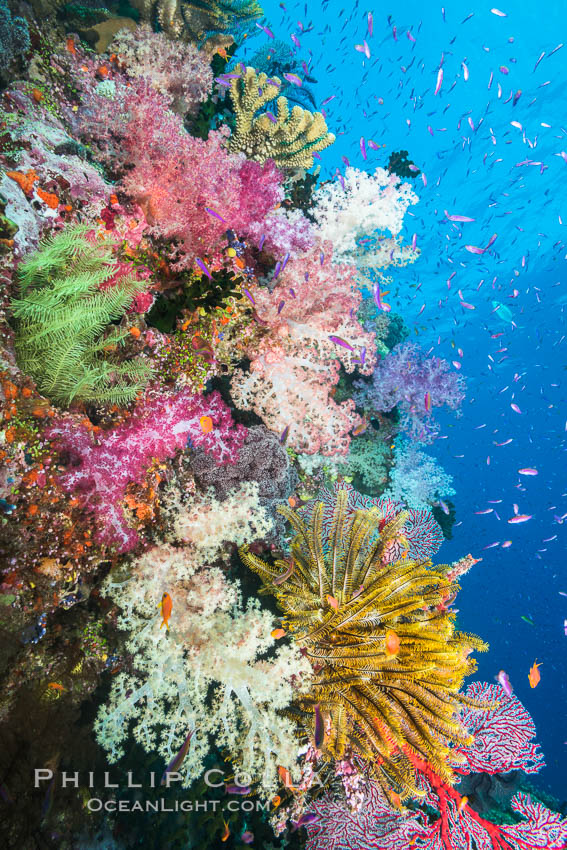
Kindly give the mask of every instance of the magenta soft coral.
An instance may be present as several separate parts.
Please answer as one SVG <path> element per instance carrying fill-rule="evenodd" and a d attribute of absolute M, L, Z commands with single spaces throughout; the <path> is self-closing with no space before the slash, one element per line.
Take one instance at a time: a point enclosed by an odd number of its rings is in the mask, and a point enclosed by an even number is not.
<path fill-rule="evenodd" d="M 365 332 L 355 316 L 362 297 L 356 288 L 356 268 L 331 264 L 332 247 L 327 245 L 290 260 L 281 274 L 273 291 L 252 285 L 248 291 L 253 300 L 257 321 L 266 332 L 259 345 L 246 353 L 251 358 L 250 371 L 236 370 L 231 383 L 231 393 L 238 407 L 257 412 L 269 428 L 280 434 L 289 426 L 288 444 L 298 451 L 309 454 L 342 455 L 347 453 L 350 440 L 349 432 L 361 422 L 352 400 L 337 404 L 331 396 L 339 377 L 340 364 L 350 373 L 357 367 L 362 374 L 371 374 L 375 363 L 374 335 Z"/>
<path fill-rule="evenodd" d="M 95 541 L 103 545 L 116 547 L 118 552 L 132 551 L 139 541 L 138 533 L 128 525 L 122 505 L 128 485 L 132 482 L 140 482 L 153 459 L 165 460 L 190 443 L 212 455 L 219 465 L 231 463 L 237 459 L 239 449 L 246 437 L 246 427 L 233 424 L 230 411 L 217 392 L 200 397 L 184 390 L 174 395 L 151 388 L 127 420 L 107 431 L 100 431 L 94 439 L 92 429 L 72 418 L 56 421 L 46 431 L 46 436 L 53 444 L 66 468 L 59 477 L 59 483 L 65 491 L 80 501 L 84 510 L 95 512 L 97 526 Z M 203 416 L 212 419 L 213 426 L 209 433 L 200 423 Z"/>

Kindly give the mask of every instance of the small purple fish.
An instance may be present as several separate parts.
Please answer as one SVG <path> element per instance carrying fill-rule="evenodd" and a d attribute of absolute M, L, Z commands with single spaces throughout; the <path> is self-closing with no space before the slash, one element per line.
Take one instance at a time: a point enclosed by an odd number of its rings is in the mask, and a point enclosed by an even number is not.
<path fill-rule="evenodd" d="M 373 140 L 369 139 L 367 145 L 368 143 L 368 147 L 375 151 L 379 150 L 379 145 L 376 144 Z"/>
<path fill-rule="evenodd" d="M 290 252 L 287 252 L 283 259 L 282 264 L 281 271 L 283 272 L 290 257 Z"/>
<path fill-rule="evenodd" d="M 269 28 L 258 23 L 256 23 L 256 27 L 262 30 L 269 38 L 274 39 L 274 35 L 272 31 Z"/>
<path fill-rule="evenodd" d="M 290 37 L 292 41 L 296 47 L 301 48 L 301 44 L 299 40 L 295 34 L 293 32 Z"/>
<path fill-rule="evenodd" d="M 314 735 L 314 741 L 316 749 L 320 749 L 323 743 L 325 734 L 324 725 L 320 705 L 318 702 L 314 707 L 315 718 Z"/>
<path fill-rule="evenodd" d="M 513 690 L 508 676 L 504 670 L 500 670 L 497 677 L 497 681 L 501 686 L 508 697 L 511 697 L 513 693 Z"/>
<path fill-rule="evenodd" d="M 251 293 L 245 288 L 242 289 L 243 292 L 255 306 L 256 303 L 255 300 Z"/>
<path fill-rule="evenodd" d="M 260 241 L 258 245 L 258 250 L 261 252 L 267 235 L 263 234 L 260 239 Z"/>
<path fill-rule="evenodd" d="M 244 796 L 250 794 L 251 790 L 251 786 L 243 786 L 235 784 L 229 784 L 225 786 L 225 790 L 227 794 L 240 795 Z"/>
<path fill-rule="evenodd" d="M 283 75 L 286 80 L 294 85 L 300 87 L 302 86 L 302 82 L 301 78 L 297 75 L 292 73 L 284 73 Z"/>
<path fill-rule="evenodd" d="M 301 816 L 298 821 L 292 824 L 292 832 L 302 827 L 312 824 L 318 820 L 319 816 L 314 812 L 309 812 L 302 815 Z"/>
<path fill-rule="evenodd" d="M 364 160 L 368 159 L 367 158 L 367 154 L 364 137 L 362 136 L 360 139 L 360 149 Z"/>
<path fill-rule="evenodd" d="M 286 443 L 287 439 L 289 433 L 290 425 L 287 425 L 284 429 L 280 437 L 280 444 L 284 445 Z"/>
<path fill-rule="evenodd" d="M 320 254 L 320 265 L 323 266 L 325 257 L 324 253 L 321 249 Z"/>
<path fill-rule="evenodd" d="M 326 105 L 334 99 L 336 98 L 336 95 L 332 95 L 324 100 L 321 105 L 324 106 Z"/>
<path fill-rule="evenodd" d="M 372 38 L 373 32 L 373 16 L 372 12 L 369 12 L 367 16 L 368 32 L 368 36 Z"/>
<path fill-rule="evenodd" d="M 204 208 L 207 213 L 221 221 L 221 222 L 226 223 L 226 220 L 218 213 L 212 209 L 207 207 Z"/>
<path fill-rule="evenodd" d="M 175 773 L 181 765 L 189 749 L 190 743 L 195 729 L 191 729 L 187 735 L 184 742 L 176 755 L 171 760 L 167 766 L 161 778 L 160 785 L 165 785 L 167 781 L 167 778 L 170 773 Z"/>
<path fill-rule="evenodd" d="M 285 302 L 283 299 L 279 304 L 277 310 L 277 311 L 278 316 L 281 312 L 285 304 Z"/>
<path fill-rule="evenodd" d="M 209 270 L 203 261 L 199 258 L 195 258 L 195 262 L 197 266 L 201 269 L 210 280 L 212 280 L 212 278 L 211 274 Z"/>
<path fill-rule="evenodd" d="M 350 344 L 340 337 L 332 335 L 329 335 L 329 339 L 334 343 L 351 351 L 354 351 L 354 348 Z"/>
<path fill-rule="evenodd" d="M 294 572 L 294 565 L 293 560 L 289 566 L 285 571 L 285 572 L 273 579 L 272 583 L 275 585 L 279 585 L 284 583 Z M 281 438 L 279 442 L 282 442 Z"/>
<path fill-rule="evenodd" d="M 274 271 L 274 279 L 277 279 L 278 275 L 279 276 L 281 269 L 281 263 L 279 260 L 276 264 Z"/>

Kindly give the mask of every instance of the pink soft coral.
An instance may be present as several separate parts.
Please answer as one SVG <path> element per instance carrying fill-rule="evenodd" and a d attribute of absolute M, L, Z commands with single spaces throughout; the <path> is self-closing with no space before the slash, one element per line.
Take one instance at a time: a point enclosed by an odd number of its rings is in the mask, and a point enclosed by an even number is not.
<path fill-rule="evenodd" d="M 154 234 L 169 240 L 176 240 L 179 246 L 177 268 L 190 268 L 196 257 L 210 256 L 222 246 L 222 240 L 228 228 L 243 234 L 251 224 L 262 220 L 283 197 L 282 177 L 272 160 L 262 164 L 248 161 L 241 155 L 231 155 L 223 148 L 227 131 L 212 131 L 206 141 L 190 136 L 184 129 L 181 119 L 165 108 L 159 97 L 146 82 L 137 82 L 127 97 L 128 121 L 123 129 L 123 149 L 133 166 L 124 176 L 122 184 L 128 195 L 142 206 Z"/>
<path fill-rule="evenodd" d="M 46 431 L 46 437 L 52 441 L 67 467 L 58 480 L 64 491 L 71 494 L 82 503 L 83 509 L 95 512 L 98 528 L 95 539 L 100 544 L 117 547 L 118 552 L 131 551 L 138 544 L 138 534 L 127 522 L 121 505 L 130 482 L 141 482 L 153 458 L 164 460 L 171 457 L 189 441 L 213 456 L 219 465 L 234 462 L 246 437 L 246 428 L 240 425 L 234 426 L 229 410 L 217 392 L 204 396 L 193 395 L 187 389 L 173 395 L 151 388 L 129 418 L 108 431 L 100 432 L 94 440 L 91 429 L 73 419 L 64 419 L 51 425 Z M 210 417 L 214 426 L 207 432 L 208 421 L 201 423 L 202 417 Z"/>
<path fill-rule="evenodd" d="M 257 349 L 246 352 L 251 359 L 250 373 L 236 370 L 232 380 L 231 391 L 237 407 L 255 411 L 273 431 L 281 434 L 289 425 L 288 444 L 296 450 L 309 454 L 320 452 L 326 455 L 346 455 L 350 440 L 349 431 L 360 423 L 351 400 L 337 405 L 332 398 L 332 391 L 339 378 L 340 363 L 350 373 L 357 367 L 362 374 L 371 374 L 375 361 L 374 335 L 365 332 L 356 319 L 356 312 L 361 300 L 356 284 L 354 267 L 332 265 L 332 247 L 328 245 L 288 262 L 272 293 L 268 289 L 251 286 L 249 292 L 254 301 L 256 319 L 267 332 Z"/>

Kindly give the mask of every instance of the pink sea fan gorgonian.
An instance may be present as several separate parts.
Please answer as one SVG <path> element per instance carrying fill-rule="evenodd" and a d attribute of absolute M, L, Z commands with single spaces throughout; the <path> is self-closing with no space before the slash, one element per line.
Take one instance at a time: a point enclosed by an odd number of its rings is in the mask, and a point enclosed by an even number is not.
<path fill-rule="evenodd" d="M 339 378 L 340 364 L 348 373 L 357 369 L 363 374 L 371 374 L 375 360 L 374 335 L 365 331 L 355 317 L 362 297 L 356 287 L 356 268 L 349 266 L 339 266 L 331 264 L 332 248 L 327 244 L 288 261 L 272 292 L 251 284 L 248 295 L 253 299 L 255 319 L 266 332 L 258 345 L 246 352 L 251 360 L 249 373 L 237 368 L 232 378 L 231 393 L 237 407 L 257 413 L 269 428 L 279 434 L 286 432 L 289 446 L 305 454 L 346 455 L 350 441 L 349 432 L 361 422 L 351 400 L 337 404 L 331 394 Z"/>
<path fill-rule="evenodd" d="M 387 563 L 395 561 L 404 556 L 419 560 L 425 560 L 432 557 L 439 549 L 444 539 L 441 528 L 428 510 L 410 510 L 408 518 L 403 528 L 403 535 L 391 543 L 385 553 Z M 403 505 L 383 496 L 375 498 L 358 493 L 348 482 L 336 482 L 332 489 L 322 488 L 315 499 L 299 510 L 308 524 L 315 504 L 320 501 L 324 503 L 322 519 L 322 531 L 324 538 L 330 535 L 333 514 L 339 490 L 346 490 L 348 494 L 346 513 L 351 516 L 358 510 L 377 509 L 382 514 L 384 526 L 390 522 L 404 509 Z"/>
<path fill-rule="evenodd" d="M 532 718 L 516 696 L 507 696 L 500 685 L 475 682 L 468 686 L 466 693 L 467 698 L 498 703 L 497 707 L 488 712 L 480 712 L 472 708 L 465 706 L 462 713 L 462 722 L 474 736 L 474 740 L 470 747 L 464 747 L 456 750 L 466 761 L 459 761 L 455 768 L 462 774 L 481 772 L 493 774 L 519 769 L 527 773 L 537 773 L 543 765 L 543 757 L 538 744 L 531 743 L 536 733 L 536 728 Z"/>
<path fill-rule="evenodd" d="M 97 524 L 95 541 L 103 545 L 116 547 L 118 552 L 127 552 L 136 547 L 139 539 L 137 531 L 129 526 L 122 505 L 129 483 L 140 483 L 153 459 L 166 460 L 189 443 L 212 455 L 218 464 L 229 464 L 237 458 L 239 449 L 246 437 L 246 427 L 233 423 L 230 411 L 216 391 L 207 396 L 194 395 L 187 389 L 173 395 L 151 387 L 129 417 L 111 429 L 99 432 L 95 438 L 85 423 L 69 417 L 55 422 L 44 433 L 53 444 L 64 467 L 58 481 L 63 490 L 79 500 L 84 510 L 94 512 Z M 210 430 L 201 423 L 202 416 L 210 418 L 213 426 Z"/>
<path fill-rule="evenodd" d="M 351 809 L 344 797 L 329 793 L 317 799 L 308 809 L 313 819 L 307 826 L 308 835 L 307 850 L 416 850 L 563 850 L 567 845 L 567 820 L 523 793 L 517 793 L 510 804 L 525 819 L 516 824 L 499 826 L 481 817 L 455 787 L 449 786 L 436 775 L 429 764 L 408 751 L 418 772 L 426 809 L 392 809 L 376 784 L 367 781 L 364 803 Z M 456 766 L 457 772 L 468 773 L 470 768 L 492 771 L 492 766 L 503 772 L 515 769 L 536 772 L 544 765 L 536 746 L 529 743 L 535 731 L 531 718 L 516 698 L 507 698 L 501 687 L 474 682 L 467 690 L 467 696 L 502 700 L 502 707 L 487 713 L 479 709 L 464 708 L 463 719 L 488 746 L 487 759 Z"/>
<path fill-rule="evenodd" d="M 401 417 L 401 427 L 412 439 L 427 443 L 433 440 L 438 431 L 431 412 L 433 408 L 445 405 L 453 410 L 458 410 L 464 398 L 464 380 L 450 369 L 449 364 L 442 358 L 425 356 L 415 343 L 401 343 L 394 348 L 389 355 L 379 362 L 373 374 L 371 383 L 359 382 L 355 384 L 357 391 L 354 397 L 357 404 L 371 411 L 388 412 L 398 405 Z"/>

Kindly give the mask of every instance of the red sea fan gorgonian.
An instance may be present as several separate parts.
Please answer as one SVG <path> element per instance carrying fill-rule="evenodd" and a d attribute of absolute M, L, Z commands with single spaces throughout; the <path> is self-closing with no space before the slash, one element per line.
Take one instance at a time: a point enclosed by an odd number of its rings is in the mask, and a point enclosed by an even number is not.
<path fill-rule="evenodd" d="M 306 850 L 444 850 L 563 850 L 567 845 L 567 820 L 524 793 L 517 793 L 511 803 L 512 809 L 526 819 L 516 824 L 499 826 L 479 816 L 455 787 L 449 786 L 435 774 L 430 765 L 407 752 L 419 773 L 427 810 L 392 809 L 376 785 L 368 781 L 363 803 L 352 811 L 344 799 L 328 794 L 314 802 L 308 810 L 316 819 L 307 826 L 309 837 Z M 457 773 L 468 774 L 473 770 L 492 773 L 520 769 L 530 773 L 537 772 L 544 764 L 537 746 L 530 742 L 535 732 L 533 721 L 516 697 L 507 697 L 501 687 L 484 683 L 474 683 L 466 690 L 467 697 L 501 701 L 500 705 L 489 712 L 464 707 L 461 719 L 476 736 L 470 748 L 460 748 Z"/>

